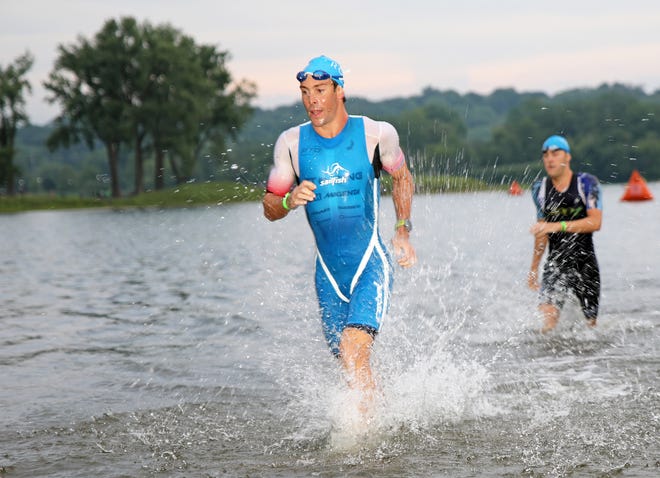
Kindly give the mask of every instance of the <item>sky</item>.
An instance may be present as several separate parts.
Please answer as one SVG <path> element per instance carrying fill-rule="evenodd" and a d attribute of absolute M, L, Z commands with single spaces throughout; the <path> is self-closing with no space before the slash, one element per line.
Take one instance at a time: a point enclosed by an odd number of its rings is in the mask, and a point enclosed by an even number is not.
<path fill-rule="evenodd" d="M 293 104 L 300 99 L 295 74 L 313 57 L 323 53 L 337 60 L 344 70 L 346 95 L 378 100 L 420 94 L 425 87 L 486 95 L 499 88 L 513 88 L 518 92 L 541 91 L 551 95 L 573 88 L 589 88 L 616 82 L 643 88 L 648 94 L 660 89 L 660 3 L 656 0 L 557 0 L 553 1 L 477 0 L 351 0 L 313 1 L 269 0 L 111 0 L 0 0 L 0 66 L 5 67 L 28 50 L 36 59 L 27 76 L 33 91 L 26 96 L 28 117 L 33 124 L 45 124 L 58 114 L 57 105 L 49 105 L 42 84 L 53 69 L 59 46 L 76 44 L 80 36 L 90 40 L 108 19 L 132 16 L 142 23 L 169 24 L 195 39 L 198 44 L 209 44 L 229 53 L 228 69 L 235 80 L 247 79 L 257 85 L 257 97 L 252 104 L 264 108 Z"/>

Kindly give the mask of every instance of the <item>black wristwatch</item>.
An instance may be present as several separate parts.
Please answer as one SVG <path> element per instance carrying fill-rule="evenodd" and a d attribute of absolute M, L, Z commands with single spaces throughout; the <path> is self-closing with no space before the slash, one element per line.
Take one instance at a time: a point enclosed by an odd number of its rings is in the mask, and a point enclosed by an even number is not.
<path fill-rule="evenodd" d="M 404 227 L 408 232 L 412 231 L 412 224 L 410 220 L 408 219 L 402 219 L 398 221 L 397 222 L 395 226 L 395 231 L 400 227 Z"/>

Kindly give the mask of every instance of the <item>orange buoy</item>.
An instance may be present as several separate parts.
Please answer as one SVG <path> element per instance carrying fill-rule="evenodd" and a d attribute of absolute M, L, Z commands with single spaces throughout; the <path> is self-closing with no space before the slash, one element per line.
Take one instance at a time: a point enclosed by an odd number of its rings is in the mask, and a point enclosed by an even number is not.
<path fill-rule="evenodd" d="M 520 195 L 524 192 L 520 185 L 515 179 L 511 184 L 509 190 L 509 194 L 512 195 Z"/>
<path fill-rule="evenodd" d="M 624 193 L 620 201 L 637 201 L 652 200 L 653 196 L 644 179 L 637 170 L 633 170 Z"/>

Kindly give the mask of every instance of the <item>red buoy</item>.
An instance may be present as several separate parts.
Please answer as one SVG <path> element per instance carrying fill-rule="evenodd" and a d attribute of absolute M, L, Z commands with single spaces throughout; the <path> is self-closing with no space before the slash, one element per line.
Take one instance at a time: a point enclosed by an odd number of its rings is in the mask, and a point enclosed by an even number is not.
<path fill-rule="evenodd" d="M 644 179 L 637 170 L 633 170 L 624 193 L 620 200 L 625 201 L 637 201 L 652 200 L 653 196 Z"/>
<path fill-rule="evenodd" d="M 509 190 L 509 194 L 517 196 L 522 194 L 523 190 L 520 185 L 515 179 L 511 184 Z"/>

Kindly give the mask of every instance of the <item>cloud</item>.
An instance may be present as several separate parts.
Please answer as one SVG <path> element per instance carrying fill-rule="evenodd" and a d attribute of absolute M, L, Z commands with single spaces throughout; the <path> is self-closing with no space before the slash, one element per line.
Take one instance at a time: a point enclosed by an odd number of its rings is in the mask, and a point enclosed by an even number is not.
<path fill-rule="evenodd" d="M 595 48 L 569 52 L 551 52 L 531 57 L 480 63 L 469 67 L 467 77 L 468 87 L 478 92 L 491 91 L 494 85 L 513 86 L 521 90 L 533 90 L 554 93 L 576 87 L 593 87 L 601 84 L 617 82 L 644 87 L 649 90 L 660 87 L 658 83 L 658 70 L 654 62 L 650 62 L 649 58 L 657 58 L 660 51 L 660 44 L 649 43 L 644 45 L 624 46 L 604 50 Z"/>

